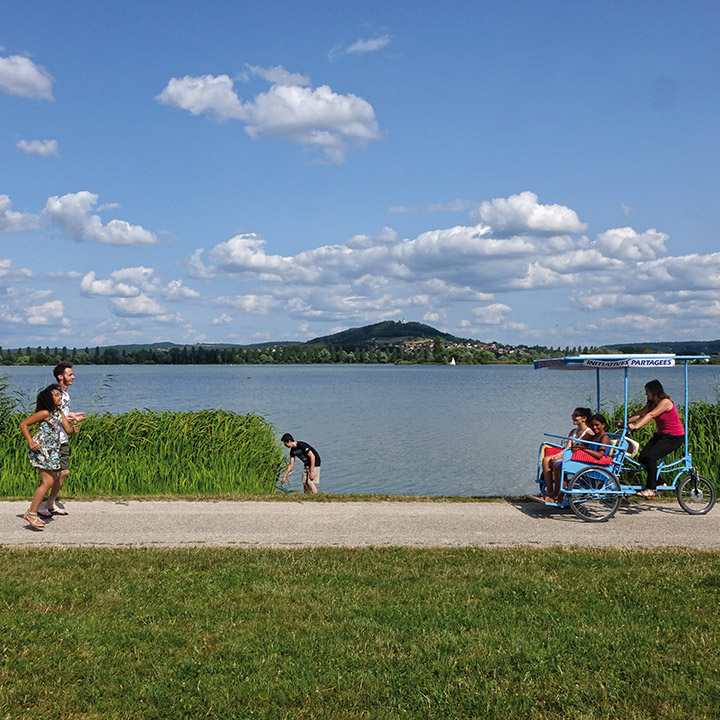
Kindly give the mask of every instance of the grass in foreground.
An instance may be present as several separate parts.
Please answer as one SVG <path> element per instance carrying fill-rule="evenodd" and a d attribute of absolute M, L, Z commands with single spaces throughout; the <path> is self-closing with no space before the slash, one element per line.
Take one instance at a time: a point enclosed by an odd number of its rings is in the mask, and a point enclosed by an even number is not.
<path fill-rule="evenodd" d="M 269 550 L 205 549 L 200 550 L 96 549 L 32 550 L 5 549 L 0 557 L 0 718 L 483 718 L 653 718 L 715 718 L 720 704 L 720 553 L 681 551 L 641 551 L 338 549 Z"/>

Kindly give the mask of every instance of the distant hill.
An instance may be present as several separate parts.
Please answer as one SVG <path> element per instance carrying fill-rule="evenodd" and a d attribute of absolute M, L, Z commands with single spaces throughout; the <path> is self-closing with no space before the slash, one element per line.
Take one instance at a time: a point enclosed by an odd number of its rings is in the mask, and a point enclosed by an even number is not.
<path fill-rule="evenodd" d="M 440 331 L 430 326 L 417 322 L 405 322 L 386 321 L 357 328 L 353 328 L 330 335 L 315 338 L 305 344 L 322 344 L 333 345 L 348 348 L 371 346 L 375 344 L 388 345 L 395 345 L 411 341 L 426 339 L 433 339 L 438 336 L 449 341 L 461 341 L 462 339 Z"/>
<path fill-rule="evenodd" d="M 646 352 L 667 353 L 673 353 L 677 355 L 716 355 L 720 354 L 720 340 L 712 340 L 710 341 L 678 341 L 656 342 L 643 342 L 630 344 L 626 343 L 607 345 L 608 349 L 621 353 L 642 353 Z"/>

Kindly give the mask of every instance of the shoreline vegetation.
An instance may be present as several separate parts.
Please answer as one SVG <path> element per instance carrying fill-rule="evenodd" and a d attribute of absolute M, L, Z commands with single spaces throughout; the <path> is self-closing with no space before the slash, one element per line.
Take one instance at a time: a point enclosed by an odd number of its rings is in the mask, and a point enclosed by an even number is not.
<path fill-rule="evenodd" d="M 273 425 L 256 414 L 243 415 L 221 410 L 182 412 L 136 410 L 128 413 L 88 415 L 77 435 L 70 438 L 73 456 L 73 481 L 66 489 L 65 496 L 88 499 L 172 497 L 177 498 L 245 498 L 253 496 L 276 497 L 276 484 L 285 467 L 285 450 Z M 0 498 L 23 497 L 36 480 L 35 471 L 27 462 L 27 444 L 17 428 L 23 415 L 17 413 L 0 378 Z M 690 404 L 690 450 L 695 466 L 720 489 L 720 404 L 698 401 Z M 624 409 L 622 403 L 606 413 L 612 423 L 622 419 Z M 646 426 L 633 434 L 642 447 L 649 439 L 651 430 Z M 642 477 L 625 479 L 642 485 Z M 639 409 L 631 405 L 628 415 Z"/>

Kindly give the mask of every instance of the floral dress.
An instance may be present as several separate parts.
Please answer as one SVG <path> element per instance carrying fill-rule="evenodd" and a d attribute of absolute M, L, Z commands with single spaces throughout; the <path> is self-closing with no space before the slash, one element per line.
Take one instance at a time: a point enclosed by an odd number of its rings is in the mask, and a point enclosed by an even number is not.
<path fill-rule="evenodd" d="M 62 428 L 62 415 L 60 409 L 50 414 L 47 420 L 41 422 L 38 432 L 31 438 L 40 445 L 40 449 L 36 451 L 28 450 L 28 457 L 32 466 L 43 469 L 54 470 L 60 470 L 60 458 L 59 454 L 60 446 L 60 428 Z"/>

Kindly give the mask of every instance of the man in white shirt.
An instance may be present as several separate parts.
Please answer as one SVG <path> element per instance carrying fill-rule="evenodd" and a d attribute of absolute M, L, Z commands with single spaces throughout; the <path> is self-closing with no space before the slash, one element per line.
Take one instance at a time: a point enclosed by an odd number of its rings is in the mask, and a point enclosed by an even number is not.
<path fill-rule="evenodd" d="M 57 474 L 50 493 L 43 505 L 38 509 L 38 514 L 45 517 L 56 515 L 68 515 L 67 511 L 57 504 L 57 497 L 69 472 L 69 447 L 67 434 L 60 428 L 60 470 Z M 74 383 L 74 374 L 71 363 L 61 362 L 54 369 L 53 373 L 62 393 L 62 402 L 61 411 L 72 425 L 78 423 L 85 419 L 85 413 L 70 413 L 70 397 L 68 391 L 69 386 Z"/>

